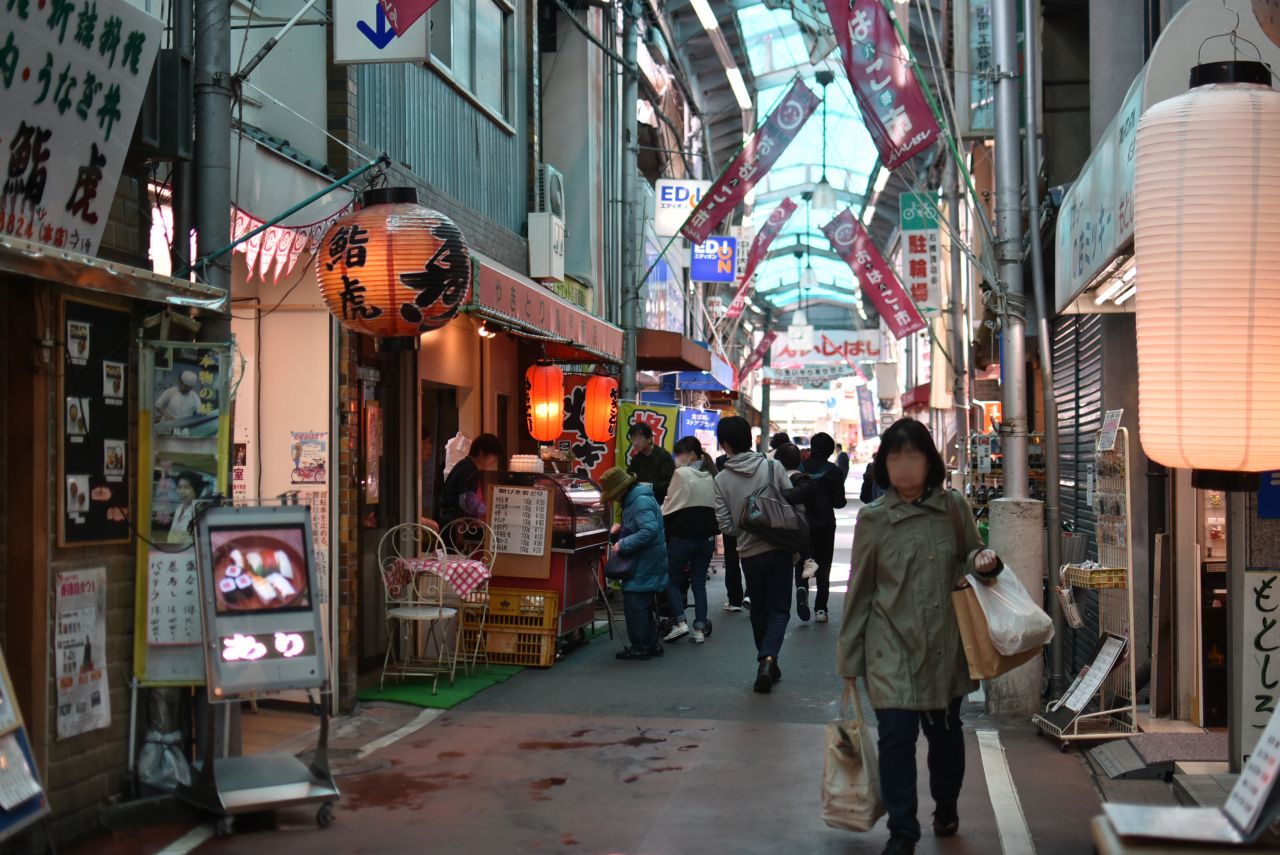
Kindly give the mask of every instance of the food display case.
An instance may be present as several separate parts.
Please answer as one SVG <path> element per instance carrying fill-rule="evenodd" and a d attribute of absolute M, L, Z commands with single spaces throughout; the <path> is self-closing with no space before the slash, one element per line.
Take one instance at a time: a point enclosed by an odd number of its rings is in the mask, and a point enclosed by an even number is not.
<path fill-rule="evenodd" d="M 600 588 L 603 559 L 608 546 L 609 520 L 599 489 L 592 481 L 574 475 L 518 472 L 484 472 L 477 481 L 476 496 L 483 508 L 485 521 L 495 530 L 496 553 L 491 584 L 492 588 L 555 592 L 558 599 L 557 637 L 582 636 L 595 618 L 595 601 Z"/>

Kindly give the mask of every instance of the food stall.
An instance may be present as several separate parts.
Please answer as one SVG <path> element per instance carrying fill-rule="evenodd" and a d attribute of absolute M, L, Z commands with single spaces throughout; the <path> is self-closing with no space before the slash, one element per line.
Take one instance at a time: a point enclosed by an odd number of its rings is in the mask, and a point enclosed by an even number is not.
<path fill-rule="evenodd" d="M 483 504 L 485 521 L 493 528 L 496 548 L 490 589 L 494 592 L 491 614 L 498 614 L 503 606 L 498 591 L 545 591 L 556 595 L 556 607 L 545 612 L 554 622 L 555 639 L 584 638 L 595 617 L 595 601 L 601 587 L 603 561 L 608 544 L 609 522 L 597 485 L 573 474 L 510 471 L 482 473 L 474 489 Z M 491 639 L 489 653 L 495 652 Z"/>

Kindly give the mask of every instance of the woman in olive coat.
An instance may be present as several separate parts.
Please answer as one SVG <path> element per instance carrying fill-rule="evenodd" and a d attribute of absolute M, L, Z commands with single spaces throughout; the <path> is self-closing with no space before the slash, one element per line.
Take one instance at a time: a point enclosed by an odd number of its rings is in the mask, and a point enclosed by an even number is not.
<path fill-rule="evenodd" d="M 939 837 L 956 835 L 959 824 L 957 804 L 964 773 L 965 751 L 959 710 L 962 698 L 977 687 L 969 677 L 950 593 L 970 575 L 992 579 L 1004 568 L 997 555 L 983 544 L 966 501 L 958 493 L 944 488 L 945 466 L 925 425 L 903 418 L 886 431 L 874 463 L 876 480 L 887 492 L 860 511 L 855 531 L 854 557 L 838 649 L 838 668 L 848 683 L 863 677 L 879 724 L 879 762 L 881 789 L 891 836 L 885 855 L 911 855 L 921 835 L 917 812 L 915 748 L 921 726 L 929 743 L 930 790 L 935 803 L 934 830 Z"/>

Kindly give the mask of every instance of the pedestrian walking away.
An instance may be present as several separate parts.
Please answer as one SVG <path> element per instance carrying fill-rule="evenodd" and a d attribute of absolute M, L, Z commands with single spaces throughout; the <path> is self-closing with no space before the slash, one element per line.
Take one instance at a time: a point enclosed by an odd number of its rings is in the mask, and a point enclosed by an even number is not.
<path fill-rule="evenodd" d="M 725 534 L 723 536 L 726 600 L 722 607 L 725 612 L 739 612 L 750 607 L 750 600 L 744 589 L 743 576 L 735 537 Z M 729 456 L 723 453 L 715 462 L 717 474 L 723 471 Z"/>
<path fill-rule="evenodd" d="M 672 455 L 664 448 L 655 442 L 652 428 L 648 424 L 638 423 L 630 426 L 628 436 L 633 452 L 626 470 L 636 477 L 639 482 L 651 484 L 656 501 L 660 504 L 664 501 L 671 481 L 674 475 L 675 465 Z"/>
<path fill-rule="evenodd" d="M 802 512 L 816 501 L 817 482 L 800 470 L 803 463 L 801 451 L 795 444 L 787 444 L 777 449 L 774 459 L 784 468 L 792 487 L 783 494 L 786 500 Z M 807 598 L 807 580 L 816 574 L 817 566 L 811 545 L 794 556 L 794 575 L 796 590 L 796 612 L 801 621 L 808 622 L 812 617 Z"/>
<path fill-rule="evenodd" d="M 667 590 L 667 556 L 662 515 L 650 485 L 639 483 L 636 477 L 620 467 L 614 467 L 603 475 L 600 482 L 602 499 L 605 503 L 620 501 L 622 510 L 621 523 L 613 525 L 611 532 L 611 555 L 630 558 L 634 564 L 633 574 L 622 582 L 624 612 L 630 646 L 616 655 L 619 660 L 644 660 L 663 655 L 663 649 L 656 635 L 655 595 Z"/>
<path fill-rule="evenodd" d="M 662 510 L 668 542 L 668 600 L 675 621 L 664 641 L 671 642 L 689 635 L 694 643 L 703 643 L 710 632 L 707 597 L 707 578 L 718 528 L 715 511 L 714 465 L 696 437 L 684 437 L 676 443 L 674 456 L 677 467 Z M 688 579 L 688 587 L 693 597 L 695 616 L 692 632 L 687 623 L 683 579 Z"/>
<path fill-rule="evenodd" d="M 864 678 L 877 717 L 880 784 L 891 837 L 884 855 L 910 855 L 921 837 L 917 799 L 916 745 L 921 727 L 927 740 L 930 790 L 934 803 L 933 830 L 938 837 L 954 836 L 959 828 L 958 801 L 965 770 L 965 748 L 959 711 L 962 698 L 978 687 L 969 675 L 950 593 L 970 575 L 990 582 L 1003 568 L 1002 562 L 981 540 L 967 503 L 959 494 L 943 488 L 946 468 L 925 425 L 905 418 L 887 429 L 874 463 L 874 477 L 886 493 L 861 510 L 856 524 L 851 578 L 838 645 L 838 669 L 852 687 L 856 678 Z"/>
<path fill-rule="evenodd" d="M 778 661 L 790 615 L 793 578 L 792 554 L 776 547 L 762 537 L 741 528 L 741 516 L 749 497 L 771 491 L 780 498 L 791 486 L 782 467 L 759 453 L 751 451 L 751 432 L 749 423 L 743 418 L 735 416 L 721 420 L 717 428 L 717 440 L 728 456 L 724 470 L 716 476 L 716 516 L 722 534 L 736 536 L 739 556 L 752 602 L 750 613 L 757 657 L 757 668 L 754 691 L 767 694 L 782 676 Z"/>
<path fill-rule="evenodd" d="M 822 624 L 828 622 L 830 581 L 835 546 L 836 524 L 835 510 L 842 509 L 847 505 L 845 482 L 847 471 L 843 473 L 829 458 L 837 451 L 834 439 L 826 432 L 818 432 L 811 438 L 811 454 L 802 464 L 803 471 L 815 484 L 812 500 L 806 503 L 806 514 L 810 528 L 813 560 L 816 564 L 816 571 L 812 576 L 815 580 L 816 592 L 813 608 L 816 621 Z M 809 576 L 801 574 L 796 578 L 798 603 L 803 601 L 807 610 Z"/>

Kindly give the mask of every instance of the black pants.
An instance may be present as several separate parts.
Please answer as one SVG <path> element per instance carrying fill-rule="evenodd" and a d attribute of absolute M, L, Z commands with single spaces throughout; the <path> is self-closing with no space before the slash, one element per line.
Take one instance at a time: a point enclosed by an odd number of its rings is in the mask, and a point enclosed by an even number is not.
<path fill-rule="evenodd" d="M 878 744 L 880 780 L 883 801 L 888 815 L 888 827 L 891 835 L 907 837 L 917 842 L 922 835 L 918 816 L 916 749 L 920 729 L 923 728 L 928 744 L 927 762 L 930 776 L 930 790 L 935 806 L 948 810 L 954 809 L 959 797 L 965 770 L 965 749 L 962 725 L 959 714 L 961 699 L 956 697 L 946 710 L 925 712 L 896 709 L 876 710 L 879 732 Z"/>
<path fill-rule="evenodd" d="M 836 528 L 834 524 L 828 526 L 810 526 L 810 537 L 811 557 L 819 565 L 815 576 L 817 592 L 813 606 L 814 610 L 827 611 L 828 607 L 831 571 L 834 555 L 834 544 Z M 802 578 L 803 560 L 796 565 L 795 580 L 796 587 L 808 590 L 808 581 Z"/>
<path fill-rule="evenodd" d="M 735 606 L 741 606 L 744 596 L 742 570 L 737 550 L 737 542 L 735 537 L 724 536 L 724 558 L 726 591 L 729 604 Z"/>
<path fill-rule="evenodd" d="M 631 648 L 640 651 L 656 650 L 659 645 L 656 632 L 654 608 L 655 602 L 655 594 L 651 592 L 623 592 L 623 601 L 627 630 Z"/>
<path fill-rule="evenodd" d="M 779 550 L 773 550 L 762 554 L 744 558 L 741 562 L 751 600 L 750 616 L 759 660 L 768 657 L 778 658 L 791 612 L 793 577 L 791 554 Z"/>

